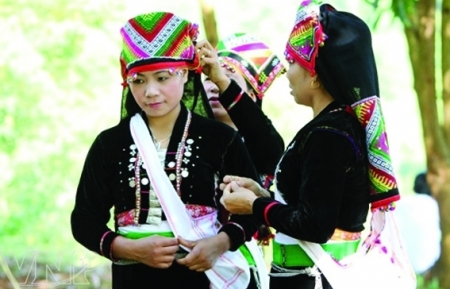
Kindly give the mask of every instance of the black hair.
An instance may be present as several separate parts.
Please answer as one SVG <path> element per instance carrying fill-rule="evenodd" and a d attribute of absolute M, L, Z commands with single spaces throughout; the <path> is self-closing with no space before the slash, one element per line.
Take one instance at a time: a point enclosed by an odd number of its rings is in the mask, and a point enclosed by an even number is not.
<path fill-rule="evenodd" d="M 430 188 L 426 179 L 426 173 L 421 173 L 417 175 L 415 179 L 413 189 L 415 193 L 419 194 L 423 194 L 431 196 L 431 192 Z"/>

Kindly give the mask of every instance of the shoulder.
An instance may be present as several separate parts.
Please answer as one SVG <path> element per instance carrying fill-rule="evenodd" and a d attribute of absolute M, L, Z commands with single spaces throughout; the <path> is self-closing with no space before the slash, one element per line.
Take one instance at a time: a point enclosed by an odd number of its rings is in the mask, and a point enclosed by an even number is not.
<path fill-rule="evenodd" d="M 322 113 L 301 129 L 296 137 L 296 142 L 300 152 L 304 152 L 313 150 L 322 153 L 324 152 L 339 155 L 344 153 L 349 156 L 355 156 L 357 160 L 365 156 L 366 148 L 365 137 L 365 133 L 364 129 L 355 116 L 351 114 L 344 109 L 331 109 L 329 112 Z"/>
<path fill-rule="evenodd" d="M 220 136 L 229 138 L 233 138 L 238 134 L 235 130 L 229 126 L 221 122 L 201 116 L 193 113 L 192 118 L 192 128 L 210 136 L 216 137 L 220 137 Z"/>
<path fill-rule="evenodd" d="M 304 130 L 301 131 L 305 142 L 308 139 L 320 139 L 324 138 L 325 140 L 330 138 L 344 141 L 345 140 L 361 144 L 365 139 L 365 134 L 364 129 L 355 116 L 352 115 L 344 110 L 340 109 L 341 110 L 334 110 L 327 113 L 310 122 Z"/>
<path fill-rule="evenodd" d="M 114 147 L 115 145 L 119 145 L 125 141 L 129 141 L 131 139 L 131 135 L 129 127 L 129 119 L 124 119 L 118 124 L 102 131 L 98 134 L 94 142 L 95 143 L 99 143 L 106 146 L 110 147 Z"/>

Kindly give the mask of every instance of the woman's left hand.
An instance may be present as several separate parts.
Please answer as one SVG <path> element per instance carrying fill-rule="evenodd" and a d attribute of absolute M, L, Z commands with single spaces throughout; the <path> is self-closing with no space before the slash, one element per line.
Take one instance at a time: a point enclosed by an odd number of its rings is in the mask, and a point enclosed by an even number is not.
<path fill-rule="evenodd" d="M 234 181 L 227 184 L 223 191 L 223 195 L 220 200 L 222 204 L 230 213 L 235 214 L 252 214 L 253 203 L 258 197 L 250 190 L 240 186 Z"/>
<path fill-rule="evenodd" d="M 212 268 L 219 257 L 230 248 L 230 240 L 227 234 L 222 232 L 217 235 L 209 238 L 202 239 L 195 241 L 190 241 L 178 236 L 179 244 L 191 250 L 189 254 L 185 257 L 176 261 L 180 264 L 187 266 L 190 270 L 194 270 L 198 272 L 203 272 Z"/>

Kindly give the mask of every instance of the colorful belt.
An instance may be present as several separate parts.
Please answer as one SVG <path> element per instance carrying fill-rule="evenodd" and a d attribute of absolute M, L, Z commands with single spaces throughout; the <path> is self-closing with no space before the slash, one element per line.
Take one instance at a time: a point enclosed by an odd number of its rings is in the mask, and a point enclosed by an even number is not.
<path fill-rule="evenodd" d="M 287 245 L 278 243 L 274 239 L 273 244 L 273 263 L 279 266 L 284 267 L 310 267 L 314 265 L 313 261 L 311 259 L 303 249 L 297 244 L 289 244 Z M 325 251 L 331 254 L 335 259 L 340 260 L 345 257 L 351 254 L 356 252 L 360 242 L 360 238 L 359 240 L 344 241 L 327 243 L 321 245 Z"/>

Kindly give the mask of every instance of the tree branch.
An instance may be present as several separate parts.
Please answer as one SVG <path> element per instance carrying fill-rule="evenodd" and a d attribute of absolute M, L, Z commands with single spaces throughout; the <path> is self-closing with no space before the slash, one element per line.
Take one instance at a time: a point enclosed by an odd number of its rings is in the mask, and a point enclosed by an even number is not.
<path fill-rule="evenodd" d="M 215 17 L 215 13 L 214 9 L 213 0 L 199 0 L 200 5 L 201 9 L 203 23 L 206 35 L 206 38 L 214 48 L 217 45 L 218 41 L 218 34 L 216 21 Z"/>

